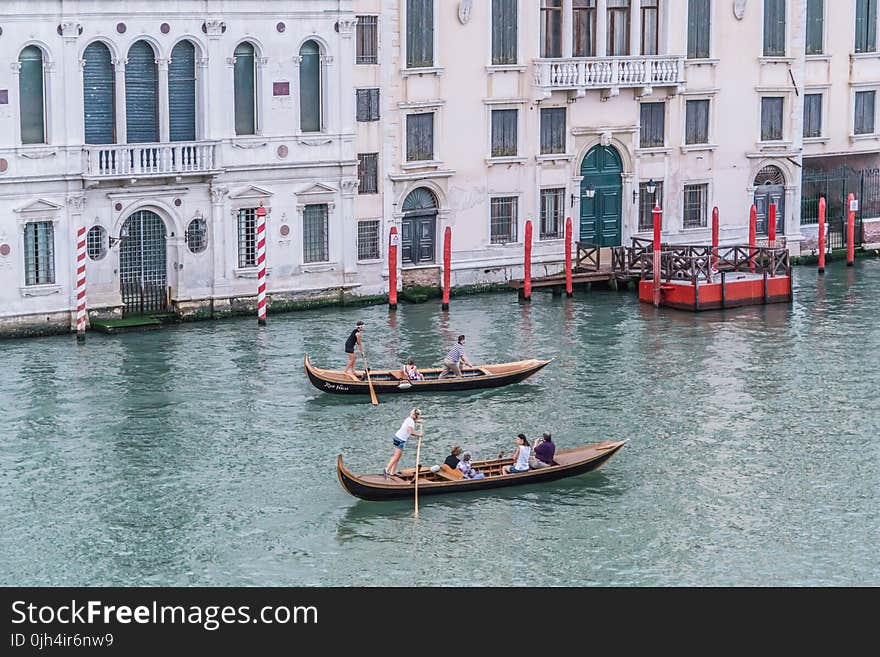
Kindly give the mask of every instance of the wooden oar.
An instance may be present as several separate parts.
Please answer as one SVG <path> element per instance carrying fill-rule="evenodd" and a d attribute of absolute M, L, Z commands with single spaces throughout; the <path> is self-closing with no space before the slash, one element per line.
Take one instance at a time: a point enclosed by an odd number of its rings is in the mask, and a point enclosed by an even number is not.
<path fill-rule="evenodd" d="M 420 449 L 422 437 L 424 433 L 424 424 L 422 419 L 419 423 L 421 430 L 418 440 L 417 447 L 416 458 L 415 475 L 414 473 L 415 481 L 414 510 L 414 516 L 417 520 L 419 516 L 418 499 L 418 483 L 420 471 Z"/>
<path fill-rule="evenodd" d="M 367 363 L 362 345 L 359 345 L 360 350 L 368 383 L 371 400 L 372 405 L 378 405 L 377 397 L 371 382 L 368 365 Z"/>

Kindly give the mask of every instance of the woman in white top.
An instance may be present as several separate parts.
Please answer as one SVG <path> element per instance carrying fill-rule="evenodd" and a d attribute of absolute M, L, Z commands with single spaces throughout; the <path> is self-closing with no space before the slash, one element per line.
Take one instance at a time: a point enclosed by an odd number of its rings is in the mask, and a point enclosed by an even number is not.
<path fill-rule="evenodd" d="M 521 433 L 517 435 L 517 447 L 513 454 L 514 463 L 508 466 L 503 467 L 503 472 L 510 474 L 525 472 L 529 470 L 529 458 L 531 451 L 530 445 L 525 435 Z"/>
<path fill-rule="evenodd" d="M 407 441 L 410 436 L 422 437 L 422 430 L 416 431 L 415 426 L 417 423 L 421 426 L 423 422 L 420 409 L 414 407 L 410 413 L 404 420 L 400 428 L 393 437 L 393 443 L 394 449 L 393 454 L 388 464 L 383 471 L 385 476 L 396 474 L 396 468 L 403 453 Z"/>

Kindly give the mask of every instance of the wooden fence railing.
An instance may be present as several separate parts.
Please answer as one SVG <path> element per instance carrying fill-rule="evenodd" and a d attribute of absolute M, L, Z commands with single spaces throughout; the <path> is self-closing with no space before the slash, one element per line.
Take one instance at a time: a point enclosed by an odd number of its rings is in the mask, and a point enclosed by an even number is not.
<path fill-rule="evenodd" d="M 601 263 L 601 252 L 599 246 L 591 243 L 577 241 L 577 254 L 575 266 L 575 271 L 599 271 Z"/>
<path fill-rule="evenodd" d="M 773 276 L 783 276 L 790 275 L 790 258 L 788 249 L 742 246 L 719 247 L 717 255 L 713 255 L 711 246 L 685 246 L 668 247 L 661 252 L 661 278 L 667 281 L 674 280 L 685 280 L 697 284 L 700 280 L 711 281 L 713 268 L 720 272 L 739 272 Z M 635 266 L 630 271 L 638 270 L 642 279 L 653 279 L 653 252 L 640 252 Z"/>

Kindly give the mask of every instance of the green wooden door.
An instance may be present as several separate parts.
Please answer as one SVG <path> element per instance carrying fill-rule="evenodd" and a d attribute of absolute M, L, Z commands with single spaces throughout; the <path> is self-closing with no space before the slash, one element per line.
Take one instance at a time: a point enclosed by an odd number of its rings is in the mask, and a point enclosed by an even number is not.
<path fill-rule="evenodd" d="M 619 246 L 621 242 L 622 192 L 622 161 L 617 151 L 613 147 L 597 146 L 588 152 L 582 163 L 581 172 L 583 179 L 581 185 L 580 241 L 593 243 L 602 246 Z M 596 192 L 592 198 L 587 197 L 586 191 L 591 188 Z"/>

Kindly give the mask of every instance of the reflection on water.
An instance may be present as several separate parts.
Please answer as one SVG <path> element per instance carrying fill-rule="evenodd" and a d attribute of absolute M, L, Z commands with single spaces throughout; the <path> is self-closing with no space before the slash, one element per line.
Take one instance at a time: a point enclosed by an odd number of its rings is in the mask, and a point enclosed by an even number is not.
<path fill-rule="evenodd" d="M 0 584 L 332 585 L 451 585 L 465 568 L 473 585 L 511 585 L 516 572 L 532 585 L 879 585 L 876 510 L 880 504 L 880 454 L 869 446 L 880 431 L 880 413 L 873 401 L 880 379 L 880 329 L 876 320 L 880 261 L 868 260 L 849 268 L 835 261 L 823 278 L 810 268 L 796 269 L 794 303 L 692 314 L 640 305 L 632 293 L 592 290 L 568 299 L 537 290 L 528 304 L 507 293 L 453 299 L 447 313 L 433 300 L 425 304 L 327 309 L 273 316 L 262 329 L 253 318 L 186 325 L 141 334 L 91 335 L 82 347 L 69 337 L 0 342 L 0 409 L 4 430 L 0 437 L 0 513 Z M 559 446 L 626 437 L 631 442 L 600 471 L 560 482 L 448 496 L 421 497 L 419 521 L 412 518 L 412 501 L 373 503 L 353 499 L 336 482 L 335 459 L 341 453 L 353 471 L 378 471 L 391 454 L 391 434 L 416 403 L 427 415 L 421 461 L 439 464 L 456 442 L 480 459 L 511 450 L 517 432 L 533 436 L 550 430 Z M 420 367 L 438 366 L 459 333 L 467 334 L 467 353 L 474 363 L 553 357 L 552 364 L 524 383 L 493 391 L 381 396 L 378 408 L 364 398 L 326 395 L 309 385 L 302 368 L 306 352 L 319 367 L 342 368 L 344 339 L 359 318 L 367 323 L 365 342 L 371 368 L 397 367 L 411 356 Z M 405 451 L 403 467 L 414 464 L 414 445 Z"/>

